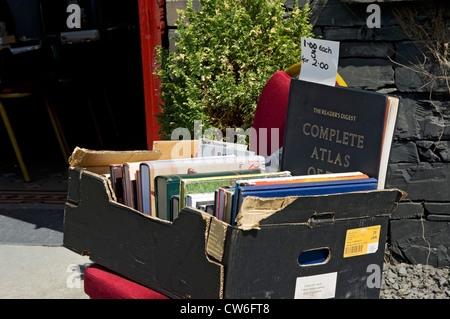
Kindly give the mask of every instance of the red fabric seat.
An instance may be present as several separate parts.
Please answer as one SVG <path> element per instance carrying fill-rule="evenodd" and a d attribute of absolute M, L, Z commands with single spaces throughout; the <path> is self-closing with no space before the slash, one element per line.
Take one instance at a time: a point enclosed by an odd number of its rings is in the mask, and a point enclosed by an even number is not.
<path fill-rule="evenodd" d="M 259 155 L 267 157 L 283 146 L 284 129 L 288 104 L 289 92 L 291 76 L 283 71 L 278 71 L 272 75 L 264 87 L 258 101 L 253 123 L 253 134 L 250 143 L 250 150 Z M 267 128 L 267 133 L 263 130 Z M 274 135 L 272 137 L 272 130 Z"/>
<path fill-rule="evenodd" d="M 94 264 L 86 269 L 84 276 L 84 291 L 91 299 L 171 299 L 166 296 L 121 276 L 113 272 L 98 264 Z"/>
<path fill-rule="evenodd" d="M 265 157 L 269 156 L 283 146 L 284 133 L 289 97 L 290 83 L 293 76 L 298 77 L 299 67 L 295 65 L 285 71 L 279 71 L 275 72 L 265 85 L 257 103 L 253 124 L 254 131 L 250 143 L 249 149 L 257 154 Z M 342 85 L 346 85 L 342 78 L 338 75 L 338 79 L 335 86 Z"/>

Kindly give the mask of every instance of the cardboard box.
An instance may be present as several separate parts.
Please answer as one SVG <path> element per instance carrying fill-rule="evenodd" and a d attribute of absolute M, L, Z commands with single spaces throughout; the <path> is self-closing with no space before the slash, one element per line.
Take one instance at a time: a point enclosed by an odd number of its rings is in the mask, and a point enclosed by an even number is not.
<path fill-rule="evenodd" d="M 100 264 L 128 278 L 173 298 L 365 298 L 378 298 L 382 272 L 388 223 L 389 218 L 404 194 L 399 189 L 320 196 L 292 197 L 277 199 L 245 198 L 238 226 L 231 226 L 199 210 L 184 208 L 174 223 L 151 217 L 116 202 L 108 179 L 80 167 L 70 167 L 68 198 L 65 208 L 64 237 L 63 243 L 66 248 L 83 255 L 89 255 L 92 261 Z"/>

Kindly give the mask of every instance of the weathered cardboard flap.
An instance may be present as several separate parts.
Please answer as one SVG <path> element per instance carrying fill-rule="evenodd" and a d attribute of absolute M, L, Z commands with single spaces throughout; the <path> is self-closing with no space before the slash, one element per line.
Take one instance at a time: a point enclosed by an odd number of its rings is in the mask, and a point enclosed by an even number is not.
<path fill-rule="evenodd" d="M 182 158 L 190 158 L 195 157 L 198 149 L 198 141 L 190 140 L 181 140 L 179 141 L 155 141 L 153 144 L 153 150 L 114 151 L 110 150 L 92 150 L 84 148 L 76 147 L 69 159 L 70 167 L 82 167 L 89 171 L 99 174 L 109 174 L 109 164 L 122 164 L 126 162 L 136 162 L 143 161 L 164 160 Z"/>
<path fill-rule="evenodd" d="M 296 197 L 268 198 L 262 198 L 251 196 L 249 196 L 244 198 L 242 205 L 241 210 L 238 214 L 235 220 L 238 228 L 245 230 L 255 229 L 259 229 L 259 222 L 264 219 L 281 210 L 290 204 L 295 201 Z"/>
<path fill-rule="evenodd" d="M 215 218 L 211 218 L 210 227 L 207 240 L 206 253 L 220 262 L 222 262 L 224 254 L 224 250 L 226 238 L 227 229 L 230 225 Z"/>
<path fill-rule="evenodd" d="M 110 172 L 109 164 L 121 164 L 127 162 L 159 160 L 163 154 L 159 151 L 148 151 L 144 150 L 128 151 L 113 151 L 105 150 L 99 151 L 95 150 L 91 150 L 84 148 L 76 147 L 69 159 L 70 167 L 81 167 L 98 174 L 106 174 Z"/>
<path fill-rule="evenodd" d="M 280 198 L 261 198 L 250 196 L 244 198 L 241 210 L 236 218 L 237 227 L 244 230 L 259 229 L 263 225 L 283 224 L 294 223 L 302 223 L 311 227 L 315 224 L 320 224 L 319 217 L 328 217 L 334 220 L 357 218 L 364 218 L 376 216 L 390 216 L 396 208 L 399 201 L 405 197 L 405 193 L 397 189 L 384 190 L 357 192 L 341 194 L 324 195 L 316 196 L 295 196 Z M 353 209 L 356 205 L 360 209 Z"/>

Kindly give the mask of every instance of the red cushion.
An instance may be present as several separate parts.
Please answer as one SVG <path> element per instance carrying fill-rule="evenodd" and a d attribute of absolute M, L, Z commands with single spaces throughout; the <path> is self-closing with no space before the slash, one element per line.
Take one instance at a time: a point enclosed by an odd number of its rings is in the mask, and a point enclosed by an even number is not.
<path fill-rule="evenodd" d="M 169 299 L 168 297 L 120 276 L 97 264 L 94 264 L 86 269 L 84 277 L 84 290 L 87 295 L 93 299 Z"/>
<path fill-rule="evenodd" d="M 258 101 L 253 123 L 254 132 L 252 133 L 257 135 L 252 137 L 250 143 L 250 150 L 256 152 L 257 155 L 268 156 L 283 146 L 284 129 L 285 125 L 288 102 L 291 77 L 285 71 L 278 71 L 270 78 L 264 87 Z M 273 129 L 278 129 L 278 138 L 275 136 L 272 144 L 271 142 L 272 130 Z M 262 129 L 267 129 L 267 135 Z M 277 134 L 275 130 L 273 134 Z"/>

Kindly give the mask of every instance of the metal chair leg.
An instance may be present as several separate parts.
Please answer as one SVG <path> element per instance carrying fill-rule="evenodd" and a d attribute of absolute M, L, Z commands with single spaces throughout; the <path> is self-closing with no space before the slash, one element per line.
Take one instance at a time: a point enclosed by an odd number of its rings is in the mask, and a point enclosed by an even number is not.
<path fill-rule="evenodd" d="M 22 172 L 23 177 L 26 183 L 31 181 L 28 171 L 24 162 L 22 156 L 21 152 L 11 125 L 5 109 L 3 104 L 0 100 L 0 113 L 4 123 L 11 142 L 13 146 L 18 162 Z"/>

